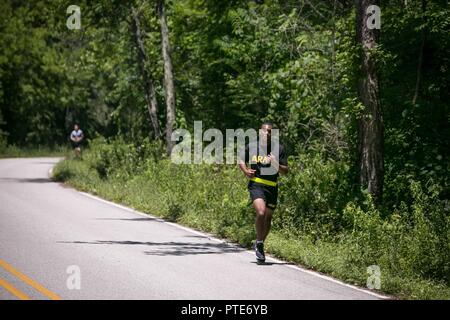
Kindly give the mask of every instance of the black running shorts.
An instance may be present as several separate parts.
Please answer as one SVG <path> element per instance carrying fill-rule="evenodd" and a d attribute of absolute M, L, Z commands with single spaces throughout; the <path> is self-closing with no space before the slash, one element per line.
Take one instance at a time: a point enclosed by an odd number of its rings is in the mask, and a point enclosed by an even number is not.
<path fill-rule="evenodd" d="M 79 141 L 73 141 L 71 140 L 72 149 L 73 148 L 79 148 L 81 144 L 81 142 Z"/>
<path fill-rule="evenodd" d="M 275 209 L 277 205 L 278 191 L 278 187 L 276 186 L 274 187 L 261 184 L 250 181 L 248 186 L 249 194 L 250 192 L 250 197 L 252 202 L 256 199 L 261 198 L 266 202 L 266 206 L 271 209 L 273 210 Z"/>

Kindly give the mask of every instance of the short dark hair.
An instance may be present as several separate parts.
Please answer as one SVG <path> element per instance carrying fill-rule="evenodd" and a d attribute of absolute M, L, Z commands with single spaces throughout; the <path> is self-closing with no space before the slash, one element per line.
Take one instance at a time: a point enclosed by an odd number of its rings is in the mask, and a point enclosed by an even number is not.
<path fill-rule="evenodd" d="M 274 125 L 271 121 L 264 121 L 261 125 L 261 127 L 265 125 L 270 125 L 273 129 Z"/>

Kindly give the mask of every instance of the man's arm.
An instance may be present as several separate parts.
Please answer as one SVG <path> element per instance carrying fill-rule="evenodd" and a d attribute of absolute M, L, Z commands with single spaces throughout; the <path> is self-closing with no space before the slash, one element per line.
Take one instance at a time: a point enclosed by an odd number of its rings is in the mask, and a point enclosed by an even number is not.
<path fill-rule="evenodd" d="M 283 175 L 288 173 L 289 169 L 288 167 L 286 150 L 282 147 L 280 145 L 280 149 L 279 158 L 278 160 L 271 152 L 269 156 L 269 161 L 276 167 L 278 167 L 278 172 Z"/>
<path fill-rule="evenodd" d="M 238 162 L 240 170 L 249 178 L 253 178 L 255 174 L 256 170 L 252 169 L 247 167 L 246 161 L 248 161 L 248 154 L 249 150 L 248 149 L 248 144 L 246 147 L 241 150 L 238 157 L 239 157 L 239 161 Z"/>
<path fill-rule="evenodd" d="M 254 177 L 256 170 L 252 169 L 247 167 L 245 162 L 241 160 L 239 162 L 239 167 L 242 172 L 249 178 L 250 178 Z"/>
<path fill-rule="evenodd" d="M 287 165 L 279 165 L 279 172 L 282 174 L 287 174 L 289 170 L 289 169 Z"/>
<path fill-rule="evenodd" d="M 271 153 L 269 156 L 269 160 L 272 164 L 273 166 L 278 167 L 278 170 L 280 174 L 287 174 L 289 170 L 288 166 L 287 164 L 283 165 L 278 162 L 275 156 Z"/>

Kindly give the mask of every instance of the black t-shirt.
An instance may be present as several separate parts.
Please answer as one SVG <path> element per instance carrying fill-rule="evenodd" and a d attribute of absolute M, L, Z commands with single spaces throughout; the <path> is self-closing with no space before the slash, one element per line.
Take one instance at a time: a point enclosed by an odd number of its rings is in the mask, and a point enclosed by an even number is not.
<path fill-rule="evenodd" d="M 241 150 L 239 157 L 243 161 L 248 164 L 250 164 L 250 168 L 256 170 L 255 177 L 276 182 L 279 175 L 278 169 L 271 165 L 268 161 L 267 155 L 272 152 L 273 155 L 280 165 L 284 165 L 287 166 L 287 155 L 284 146 L 280 144 L 268 145 L 263 145 L 259 143 L 255 142 L 254 143 L 250 143 L 245 146 L 245 149 Z"/>

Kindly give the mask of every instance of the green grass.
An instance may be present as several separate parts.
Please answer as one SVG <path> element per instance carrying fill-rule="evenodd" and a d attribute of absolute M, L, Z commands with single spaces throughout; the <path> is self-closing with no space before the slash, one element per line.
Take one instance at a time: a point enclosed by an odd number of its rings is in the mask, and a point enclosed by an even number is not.
<path fill-rule="evenodd" d="M 10 158 L 41 157 L 60 157 L 69 156 L 71 151 L 68 147 L 60 146 L 53 148 L 37 146 L 39 147 L 29 147 L 23 148 L 15 146 L 8 146 L 6 147 L 0 148 L 0 158 Z"/>
<path fill-rule="evenodd" d="M 287 237 L 275 232 L 269 235 L 267 243 L 267 250 L 275 256 L 284 260 L 291 261 L 313 270 L 326 274 L 351 284 L 364 287 L 367 280 L 367 274 L 365 269 L 350 263 L 347 258 L 351 253 L 350 245 L 347 243 L 335 243 L 323 241 L 319 241 L 314 243 L 307 237 L 299 239 L 294 239 Z M 418 278 L 406 277 L 386 272 L 382 268 L 381 281 L 381 291 L 378 293 L 384 293 L 402 299 L 449 299 L 450 295 L 450 288 L 446 285 Z"/>
<path fill-rule="evenodd" d="M 150 214 L 228 239 L 248 248 L 255 237 L 254 228 L 254 214 L 249 204 L 245 184 L 245 180 L 235 167 L 199 165 L 193 166 L 175 165 L 166 160 L 156 162 L 151 159 L 140 162 L 139 169 L 127 167 L 131 161 L 128 153 L 121 164 L 115 163 L 112 154 L 118 152 L 116 147 L 110 150 L 107 157 L 101 158 L 102 148 L 96 148 L 94 152 L 86 152 L 82 160 L 67 159 L 61 162 L 54 168 L 54 179 L 68 184 L 80 190 L 86 191 Z M 364 212 L 351 206 L 346 207 L 346 214 L 354 221 L 353 231 L 341 231 L 333 237 L 325 235 L 324 231 L 306 228 L 300 232 L 293 232 L 289 212 L 293 205 L 289 197 L 285 196 L 274 218 L 274 227 L 266 242 L 267 251 L 280 259 L 299 264 L 307 268 L 330 275 L 351 284 L 365 287 L 368 275 L 367 266 L 374 264 L 381 265 L 381 292 L 405 299 L 450 299 L 450 289 L 445 280 L 432 279 L 423 272 L 422 265 L 432 265 L 431 260 L 441 257 L 445 250 L 436 251 L 436 257 L 427 257 L 428 252 L 434 252 L 431 245 L 422 250 L 423 241 L 438 241 L 427 236 L 431 231 L 420 225 L 420 230 L 406 230 L 403 224 L 399 222 L 382 220 L 375 209 Z M 294 176 L 297 185 L 306 179 Z M 442 260 L 435 260 L 438 267 Z M 297 226 L 302 226 L 301 222 L 295 222 Z M 413 214 L 420 216 L 420 210 Z"/>

